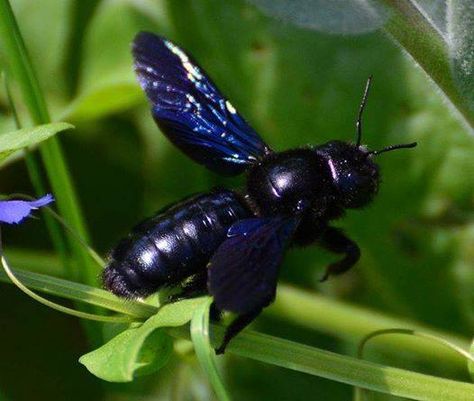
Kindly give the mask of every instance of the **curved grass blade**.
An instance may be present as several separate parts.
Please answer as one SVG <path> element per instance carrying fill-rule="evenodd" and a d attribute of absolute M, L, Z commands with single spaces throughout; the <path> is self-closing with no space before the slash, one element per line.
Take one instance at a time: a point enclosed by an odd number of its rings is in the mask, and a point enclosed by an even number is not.
<path fill-rule="evenodd" d="M 220 401 L 229 401 L 231 400 L 226 390 L 221 377 L 218 371 L 215 359 L 215 352 L 210 343 L 209 338 L 209 310 L 212 303 L 212 298 L 208 297 L 204 303 L 197 308 L 192 318 L 190 328 L 191 338 L 193 342 L 196 354 L 201 366 L 205 372 L 219 400 Z"/>
<path fill-rule="evenodd" d="M 407 397 L 415 400 L 438 401 L 472 401 L 474 397 L 474 384 L 445 379 L 364 361 L 262 334 L 245 331 L 235 338 L 228 351 L 244 357 L 314 375 L 380 392 Z M 139 301 L 130 301 L 126 302 L 103 290 L 35 273 L 17 271 L 17 275 L 34 288 L 55 295 L 84 302 L 128 314 L 138 319 L 142 319 L 157 313 L 158 308 Z M 167 327 L 186 323 L 187 313 L 197 309 L 192 309 L 193 305 L 187 305 L 185 313 L 177 320 L 176 308 L 181 309 L 185 305 L 181 302 L 167 306 L 167 313 L 164 306 L 161 313 L 156 315 Z M 167 328 L 168 333 L 178 338 L 190 339 L 189 327 Z M 212 330 L 222 335 L 224 329 L 218 326 L 212 326 Z M 6 276 L 0 270 L 0 278 L 3 282 Z M 445 360 L 436 354 L 439 361 Z"/>
<path fill-rule="evenodd" d="M 406 335 L 410 335 L 431 340 L 451 349 L 453 351 L 468 360 L 468 366 L 472 366 L 474 362 L 474 355 L 455 344 L 445 339 L 438 336 L 411 329 L 395 328 L 390 329 L 378 330 L 370 333 L 361 340 L 358 346 L 357 355 L 359 359 L 363 359 L 364 348 L 371 339 L 385 335 L 393 334 Z M 354 401 L 363 401 L 363 395 L 365 391 L 359 387 L 355 387 L 354 392 Z"/>
<path fill-rule="evenodd" d="M 0 262 L 5 272 L 14 285 L 27 295 L 36 301 L 55 310 L 69 315 L 88 320 L 112 323 L 128 323 L 132 321 L 131 317 L 127 316 L 109 316 L 93 314 L 80 311 L 60 305 L 36 294 L 27 287 L 18 279 L 10 268 L 4 255 L 0 255 Z"/>

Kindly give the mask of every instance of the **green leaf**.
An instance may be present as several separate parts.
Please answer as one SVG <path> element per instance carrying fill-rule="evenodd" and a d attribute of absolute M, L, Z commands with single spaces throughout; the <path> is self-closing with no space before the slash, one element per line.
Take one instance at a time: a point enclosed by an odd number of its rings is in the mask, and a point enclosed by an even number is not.
<path fill-rule="evenodd" d="M 202 297 L 198 298 L 188 299 L 165 305 L 159 309 L 158 313 L 147 320 L 144 325 L 150 324 L 160 327 L 176 327 L 181 326 L 189 322 L 192 318 L 195 312 L 202 304 L 206 302 L 206 298 Z"/>
<path fill-rule="evenodd" d="M 123 1 L 103 1 L 98 7 L 96 11 L 85 36 L 84 51 L 81 73 L 82 78 L 79 87 L 79 96 L 66 110 L 62 115 L 74 120 L 93 120 L 132 107 L 144 99 L 133 72 L 133 63 L 130 50 L 131 43 L 138 30 L 156 30 L 155 24 L 133 6 Z"/>
<path fill-rule="evenodd" d="M 133 327 L 121 333 L 101 347 L 81 357 L 79 361 L 94 375 L 104 380 L 112 382 L 130 382 L 135 377 L 152 373 L 156 371 L 166 364 L 172 352 L 172 340 L 162 329 L 166 327 L 179 327 L 190 321 L 196 309 L 205 301 L 202 297 L 178 302 L 163 306 L 155 315 L 151 317 L 139 327 Z"/>
<path fill-rule="evenodd" d="M 295 0 L 291 1 L 279 0 L 248 0 L 252 3 L 256 5 L 268 14 L 303 27 L 314 29 L 319 31 L 340 34 L 360 34 L 373 31 L 381 27 L 388 16 L 388 14 L 381 4 L 366 0 L 335 0 L 331 1 L 319 0 Z"/>
<path fill-rule="evenodd" d="M 168 360 L 172 351 L 172 340 L 163 330 L 159 330 L 159 327 L 145 324 L 137 328 L 131 328 L 121 333 L 101 347 L 89 353 L 82 356 L 79 360 L 92 374 L 104 380 L 111 382 L 127 382 L 132 381 L 134 377 L 151 373 L 156 371 L 162 367 Z"/>
<path fill-rule="evenodd" d="M 0 163 L 7 157 L 13 153 L 26 147 L 32 146 L 44 141 L 58 133 L 75 127 L 70 124 L 62 122 L 54 123 L 36 126 L 32 128 L 26 128 L 10 132 L 0 135 Z"/>
<path fill-rule="evenodd" d="M 87 92 L 79 96 L 61 115 L 61 119 L 73 120 L 74 121 L 97 119 L 126 109 L 142 101 L 143 95 L 137 83 L 124 81 L 122 82 L 114 82 L 93 88 Z"/>
<path fill-rule="evenodd" d="M 451 0 L 447 2 L 448 9 L 447 16 L 447 28 L 450 47 L 450 53 L 455 83 L 474 111 L 474 13 L 474 5 L 472 0 Z"/>

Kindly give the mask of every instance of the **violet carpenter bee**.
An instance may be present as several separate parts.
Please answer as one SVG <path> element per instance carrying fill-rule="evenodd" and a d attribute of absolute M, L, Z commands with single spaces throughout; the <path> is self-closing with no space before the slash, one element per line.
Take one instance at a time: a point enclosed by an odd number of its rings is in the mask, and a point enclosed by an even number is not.
<path fill-rule="evenodd" d="M 357 118 L 355 143 L 334 140 L 324 144 L 277 152 L 273 151 L 248 124 L 189 55 L 171 41 L 147 32 L 140 32 L 133 41 L 133 53 L 138 79 L 150 102 L 152 115 L 160 129 L 172 143 L 196 162 L 219 174 L 228 175 L 246 174 L 246 187 L 242 190 L 215 189 L 210 192 L 196 195 L 165 209 L 140 224 L 112 250 L 108 264 L 103 273 L 104 287 L 124 298 L 145 297 L 164 287 L 180 286 L 179 297 L 189 297 L 207 293 L 213 296 L 215 309 L 219 312 L 228 311 L 238 315 L 227 328 L 222 344 L 215 352 L 223 353 L 228 342 L 258 316 L 275 298 L 279 269 L 287 247 L 316 244 L 342 256 L 340 260 L 328 266 L 322 282 L 332 275 L 340 274 L 351 268 L 360 258 L 360 248 L 339 229 L 331 226 L 329 222 L 343 216 L 345 209 L 357 209 L 368 205 L 377 193 L 380 179 L 379 168 L 374 159 L 378 154 L 397 149 L 415 147 L 416 143 L 395 145 L 379 150 L 369 150 L 361 144 L 361 119 L 370 84 L 370 77 L 367 83 Z"/>

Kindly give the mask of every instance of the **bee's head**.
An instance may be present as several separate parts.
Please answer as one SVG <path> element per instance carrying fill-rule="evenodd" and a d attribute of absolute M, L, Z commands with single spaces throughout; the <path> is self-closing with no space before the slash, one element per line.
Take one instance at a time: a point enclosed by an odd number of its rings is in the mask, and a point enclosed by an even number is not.
<path fill-rule="evenodd" d="M 392 145 L 380 150 L 369 151 L 365 146 L 361 145 L 362 137 L 362 114 L 366 104 L 372 77 L 369 77 L 365 89 L 358 113 L 356 138 L 355 143 L 351 143 L 340 141 L 331 141 L 317 148 L 318 153 L 324 155 L 329 169 L 336 195 L 342 207 L 347 208 L 360 208 L 370 203 L 377 192 L 380 180 L 379 167 L 374 161 L 374 157 L 382 153 L 398 149 L 415 147 L 416 143 Z"/>
<path fill-rule="evenodd" d="M 330 172 L 337 197 L 342 207 L 347 208 L 360 208 L 369 204 L 377 193 L 380 180 L 379 166 L 374 162 L 374 157 L 382 153 L 403 148 L 410 148 L 416 146 L 416 143 L 393 145 L 380 150 L 370 151 L 364 146 L 360 145 L 336 140 L 337 141 L 331 141 L 317 148 L 318 152 L 324 155 Z"/>

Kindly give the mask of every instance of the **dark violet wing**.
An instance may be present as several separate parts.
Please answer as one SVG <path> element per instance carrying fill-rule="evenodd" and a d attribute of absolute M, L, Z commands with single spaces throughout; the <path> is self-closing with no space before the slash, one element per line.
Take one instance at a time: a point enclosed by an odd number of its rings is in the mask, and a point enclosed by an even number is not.
<path fill-rule="evenodd" d="M 275 297 L 279 268 L 287 245 L 296 227 L 298 218 L 253 218 L 241 220 L 229 228 L 228 237 L 220 246 L 210 260 L 208 278 L 208 288 L 218 309 L 234 312 L 240 314 L 246 314 L 262 308 L 270 304 Z"/>
<path fill-rule="evenodd" d="M 168 40 L 148 32 L 141 32 L 135 38 L 133 44 L 133 54 L 135 62 L 135 69 L 140 83 L 152 105 L 152 114 L 157 124 L 168 138 L 187 155 L 197 162 L 218 173 L 230 175 L 239 174 L 270 150 L 259 136 L 238 113 L 229 101 L 225 99 L 201 68 L 180 48 Z"/>

